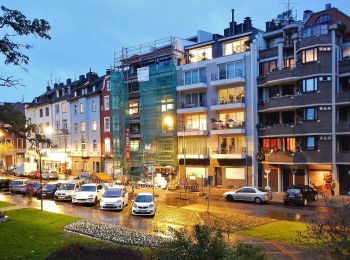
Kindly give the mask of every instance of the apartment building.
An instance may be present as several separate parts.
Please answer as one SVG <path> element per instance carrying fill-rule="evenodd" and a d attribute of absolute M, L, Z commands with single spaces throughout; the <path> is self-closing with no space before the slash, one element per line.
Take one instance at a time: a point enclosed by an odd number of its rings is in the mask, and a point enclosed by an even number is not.
<path fill-rule="evenodd" d="M 246 17 L 243 22 L 238 24 L 234 19 L 234 10 L 232 10 L 232 20 L 223 35 L 206 33 L 201 31 L 194 37 L 187 39 L 196 43 L 185 47 L 185 57 L 178 71 L 177 100 L 177 125 L 179 173 L 183 182 L 188 185 L 203 183 L 204 179 L 208 179 L 212 185 L 228 188 L 238 188 L 245 185 L 253 185 L 257 178 L 255 154 L 257 153 L 257 134 L 256 127 L 257 121 L 255 100 L 257 96 L 256 86 L 257 68 L 257 40 L 259 31 L 253 27 L 250 17 Z"/>
<path fill-rule="evenodd" d="M 350 188 L 350 179 L 349 175 L 350 165 L 349 105 L 350 101 L 349 90 L 350 69 L 349 62 L 349 39 L 350 17 L 328 4 L 325 9 L 319 12 L 305 11 L 303 21 L 297 21 L 289 10 L 266 24 L 266 31 L 263 36 L 259 52 L 258 103 L 259 124 L 258 128 L 260 152 L 256 155 L 259 161 L 259 186 L 268 186 L 274 191 L 283 191 L 293 184 L 310 184 L 328 193 L 330 184 L 334 179 L 337 183 L 336 194 L 349 194 Z"/>

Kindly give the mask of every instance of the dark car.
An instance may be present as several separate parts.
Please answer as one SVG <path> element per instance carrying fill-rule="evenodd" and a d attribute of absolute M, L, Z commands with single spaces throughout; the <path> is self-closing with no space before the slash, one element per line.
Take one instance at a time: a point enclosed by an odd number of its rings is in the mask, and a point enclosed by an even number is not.
<path fill-rule="evenodd" d="M 44 185 L 42 190 L 41 192 L 39 191 L 37 195 L 40 199 L 41 195 L 44 198 L 54 198 L 54 195 L 59 185 L 59 183 L 49 183 Z"/>
<path fill-rule="evenodd" d="M 0 179 L 0 190 L 8 190 L 10 185 L 10 181 L 12 180 L 9 179 Z"/>
<path fill-rule="evenodd" d="M 41 187 L 40 183 L 34 182 L 28 182 L 26 185 L 26 189 L 24 193 L 26 195 L 28 195 L 29 190 L 31 190 L 32 194 L 30 195 L 35 196 L 36 196 L 38 192 L 39 192 Z"/>
<path fill-rule="evenodd" d="M 309 201 L 316 201 L 318 198 L 318 192 L 314 189 L 311 187 L 307 185 L 294 185 L 285 192 L 283 197 L 284 203 L 284 205 L 289 205 L 287 204 L 291 203 L 299 204 L 307 206 Z"/>

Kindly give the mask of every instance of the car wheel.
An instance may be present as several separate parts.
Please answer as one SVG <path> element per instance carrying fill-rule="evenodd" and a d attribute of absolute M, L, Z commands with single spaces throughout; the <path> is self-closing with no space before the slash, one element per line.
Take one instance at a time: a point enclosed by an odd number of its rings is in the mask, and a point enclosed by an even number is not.
<path fill-rule="evenodd" d="M 316 194 L 314 198 L 314 201 L 317 201 L 318 199 L 318 194 Z"/>
<path fill-rule="evenodd" d="M 262 199 L 258 197 L 257 196 L 254 200 L 255 204 L 262 204 Z"/>
<path fill-rule="evenodd" d="M 232 195 L 228 195 L 227 197 L 226 195 L 226 200 L 230 202 L 233 202 L 233 196 Z"/>
<path fill-rule="evenodd" d="M 284 201 L 284 205 L 287 206 L 288 204 L 288 202 L 286 201 Z"/>
<path fill-rule="evenodd" d="M 306 206 L 308 205 L 308 200 L 306 199 L 303 200 L 303 205 Z"/>

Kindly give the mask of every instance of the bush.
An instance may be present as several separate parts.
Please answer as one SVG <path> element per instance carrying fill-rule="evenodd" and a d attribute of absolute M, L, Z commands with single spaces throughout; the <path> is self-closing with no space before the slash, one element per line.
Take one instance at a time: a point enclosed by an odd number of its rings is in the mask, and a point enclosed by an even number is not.
<path fill-rule="evenodd" d="M 240 259 L 264 259 L 264 256 L 260 249 L 252 246 L 247 246 L 243 244 L 238 244 L 237 247 L 232 247 L 227 244 L 224 239 L 220 228 L 216 227 L 201 225 L 195 225 L 192 232 L 190 234 L 186 229 L 176 230 L 172 229 L 173 238 L 170 242 L 165 242 L 161 248 L 155 251 L 155 255 L 151 259 L 168 260 L 176 259 L 191 260 L 231 259 L 235 258 Z"/>
<path fill-rule="evenodd" d="M 144 258 L 140 251 L 125 247 L 107 247 L 105 246 L 101 247 L 97 247 L 92 245 L 73 244 L 63 247 L 59 250 L 46 257 L 47 260 L 62 260 L 66 259 L 73 260 L 83 260 L 87 259 L 92 260 L 96 259 L 107 260 L 135 260 L 144 259 Z"/>

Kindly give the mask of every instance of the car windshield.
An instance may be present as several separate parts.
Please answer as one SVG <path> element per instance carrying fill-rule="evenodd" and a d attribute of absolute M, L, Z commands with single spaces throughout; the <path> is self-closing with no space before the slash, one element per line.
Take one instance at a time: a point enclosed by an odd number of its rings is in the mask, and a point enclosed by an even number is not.
<path fill-rule="evenodd" d="M 13 181 L 12 184 L 15 185 L 22 185 L 23 183 L 23 181 Z"/>
<path fill-rule="evenodd" d="M 75 186 L 75 184 L 71 183 L 61 183 L 58 188 L 58 190 L 73 190 Z"/>
<path fill-rule="evenodd" d="M 82 186 L 79 191 L 88 192 L 95 192 L 96 190 L 96 186 Z"/>
<path fill-rule="evenodd" d="M 54 190 L 55 189 L 57 185 L 53 184 L 48 184 L 44 185 L 43 189 L 46 190 Z"/>
<path fill-rule="evenodd" d="M 122 190 L 120 189 L 109 189 L 104 193 L 103 197 L 108 198 L 114 198 L 121 197 L 122 195 Z"/>
<path fill-rule="evenodd" d="M 38 183 L 28 183 L 28 185 L 30 185 L 34 187 L 35 188 L 39 188 L 40 186 L 40 184 Z"/>
<path fill-rule="evenodd" d="M 152 202 L 153 198 L 152 200 L 152 195 L 138 195 L 135 200 L 135 202 Z"/>
<path fill-rule="evenodd" d="M 294 188 L 296 189 L 289 189 L 288 188 L 287 193 L 300 193 L 301 191 L 302 190 L 298 189 Z"/>

